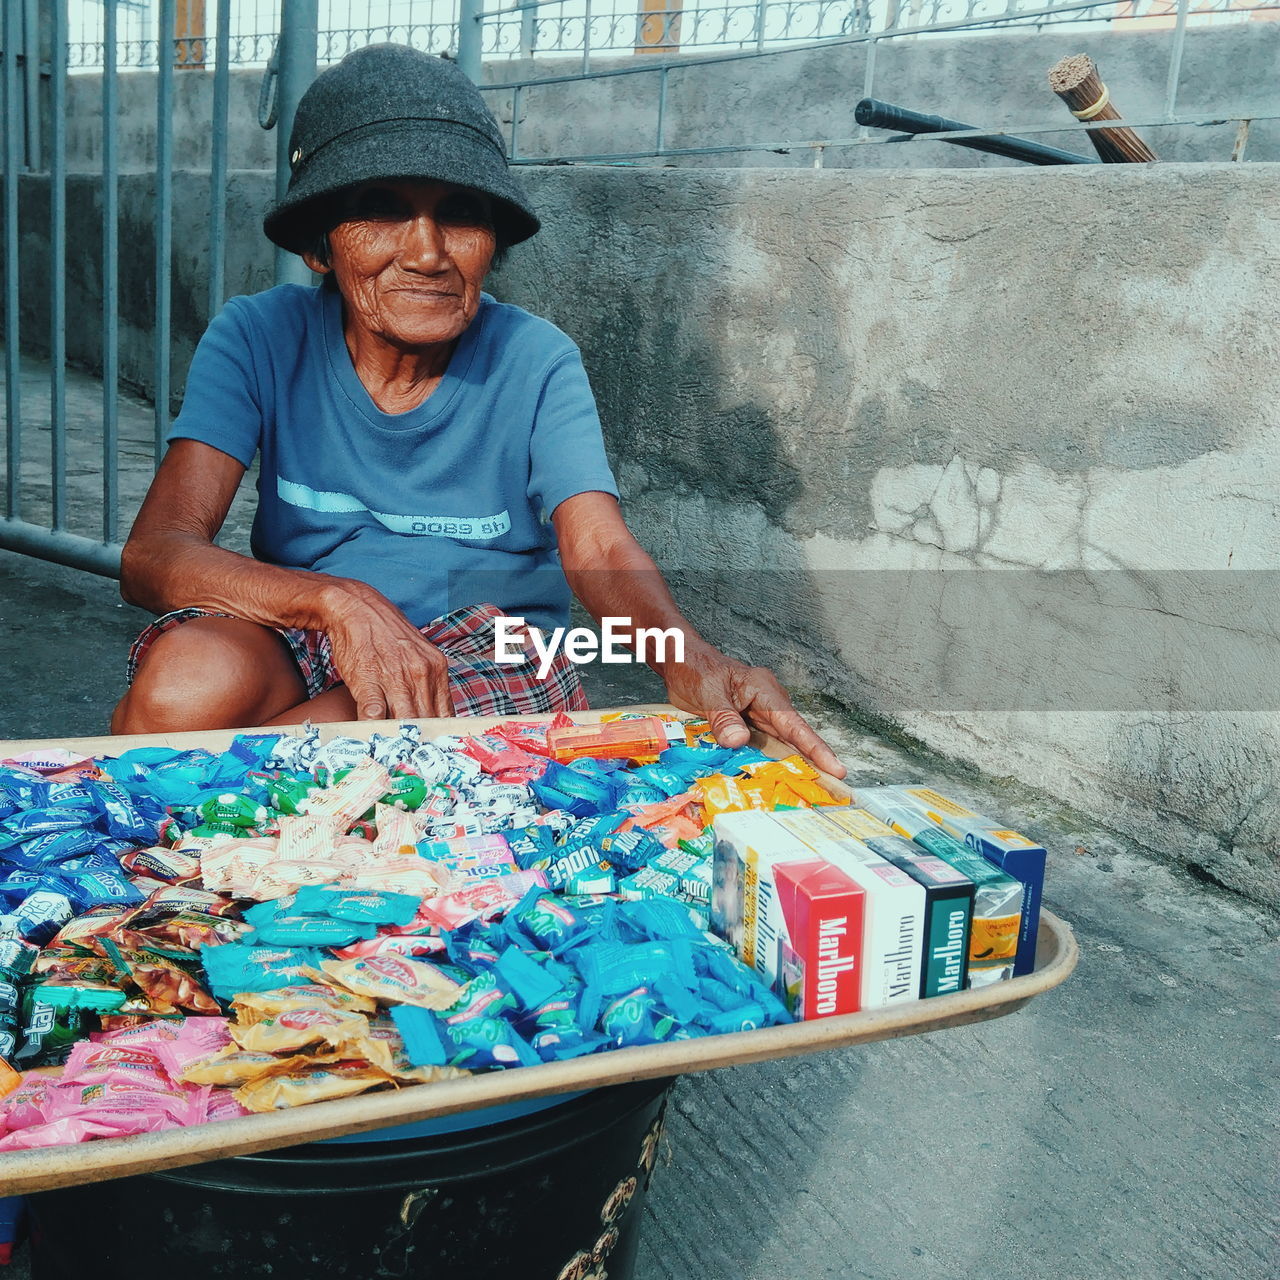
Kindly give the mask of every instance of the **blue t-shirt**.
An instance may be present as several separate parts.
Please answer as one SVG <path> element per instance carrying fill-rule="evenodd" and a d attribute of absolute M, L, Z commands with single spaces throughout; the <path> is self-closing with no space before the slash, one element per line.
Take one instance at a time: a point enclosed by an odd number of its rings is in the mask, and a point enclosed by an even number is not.
<path fill-rule="evenodd" d="M 386 594 L 417 627 L 458 607 L 488 601 L 543 628 L 568 624 L 569 589 L 560 565 L 551 514 L 562 501 L 584 491 L 618 492 L 605 455 L 598 413 L 576 345 L 553 324 L 484 294 L 476 317 L 461 336 L 442 380 L 423 404 L 402 414 L 378 409 L 356 373 L 343 336 L 341 295 L 334 289 L 284 285 L 256 295 L 231 298 L 201 339 L 190 367 L 185 400 L 168 438 L 199 440 L 249 465 L 260 451 L 259 502 L 250 543 L 255 559 L 360 580 Z"/>

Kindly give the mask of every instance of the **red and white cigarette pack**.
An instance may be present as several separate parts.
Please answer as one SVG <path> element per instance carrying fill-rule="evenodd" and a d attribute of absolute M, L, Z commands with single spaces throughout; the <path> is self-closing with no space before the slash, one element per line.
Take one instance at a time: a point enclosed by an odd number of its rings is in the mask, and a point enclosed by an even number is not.
<path fill-rule="evenodd" d="M 754 968 L 797 1017 L 814 1018 L 859 1011 L 862 1006 L 862 947 L 865 891 L 844 871 L 830 864 L 761 810 L 718 815 L 714 821 L 715 843 L 712 928 L 734 945 L 743 962 Z"/>

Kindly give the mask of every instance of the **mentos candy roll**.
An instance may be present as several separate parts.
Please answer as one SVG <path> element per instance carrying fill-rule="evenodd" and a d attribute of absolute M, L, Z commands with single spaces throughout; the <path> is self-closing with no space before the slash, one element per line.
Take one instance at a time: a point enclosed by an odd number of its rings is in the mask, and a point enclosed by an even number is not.
<path fill-rule="evenodd" d="M 158 824 L 164 816 L 164 807 L 151 797 L 143 795 L 132 795 L 114 783 L 105 781 L 85 783 L 92 791 L 96 804 L 102 815 L 102 827 L 108 836 L 127 840 L 134 844 L 153 843 L 158 835 Z"/>
<path fill-rule="evenodd" d="M 20 905 L 40 883 L 44 877 L 39 871 L 13 871 L 0 882 L 0 908 L 5 907 L 12 908 Z"/>
<path fill-rule="evenodd" d="M 33 837 L 79 830 L 92 825 L 98 815 L 92 809 L 67 806 L 63 808 L 28 809 L 10 816 L 0 829 L 0 848 L 22 843 Z"/>
<path fill-rule="evenodd" d="M 0 857 L 24 869 L 39 871 L 93 850 L 100 838 L 100 833 L 90 828 L 80 828 L 33 836 L 0 850 Z"/>
<path fill-rule="evenodd" d="M 78 913 L 98 906 L 109 905 L 122 907 L 143 902 L 144 896 L 121 872 L 104 870 L 94 871 L 80 870 L 71 875 L 54 878 L 54 883 L 49 887 L 62 890 L 72 901 Z"/>

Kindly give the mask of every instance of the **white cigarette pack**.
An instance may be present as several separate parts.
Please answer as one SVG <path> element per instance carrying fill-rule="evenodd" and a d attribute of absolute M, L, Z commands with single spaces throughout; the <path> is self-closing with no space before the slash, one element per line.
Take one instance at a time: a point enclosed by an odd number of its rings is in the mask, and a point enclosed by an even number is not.
<path fill-rule="evenodd" d="M 841 834 L 815 810 L 774 811 L 772 818 L 782 829 L 808 846 L 818 856 L 841 870 L 865 890 L 862 1008 L 869 1009 L 919 998 L 927 895 L 923 886 L 851 835 Z"/>

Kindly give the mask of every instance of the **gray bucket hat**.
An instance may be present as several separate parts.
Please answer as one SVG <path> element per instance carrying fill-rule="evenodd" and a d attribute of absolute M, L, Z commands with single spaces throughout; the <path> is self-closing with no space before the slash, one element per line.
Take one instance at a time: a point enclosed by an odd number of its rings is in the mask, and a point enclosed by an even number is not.
<path fill-rule="evenodd" d="M 499 243 L 516 244 L 537 233 L 541 223 L 509 170 L 502 136 L 478 89 L 453 62 L 403 45 L 385 43 L 357 49 L 318 76 L 300 100 L 290 136 L 291 177 L 286 195 L 264 216 L 264 233 L 281 248 L 298 253 L 312 246 L 324 198 L 354 184 L 377 179 L 420 178 L 454 183 L 481 191 L 493 198 Z"/>

